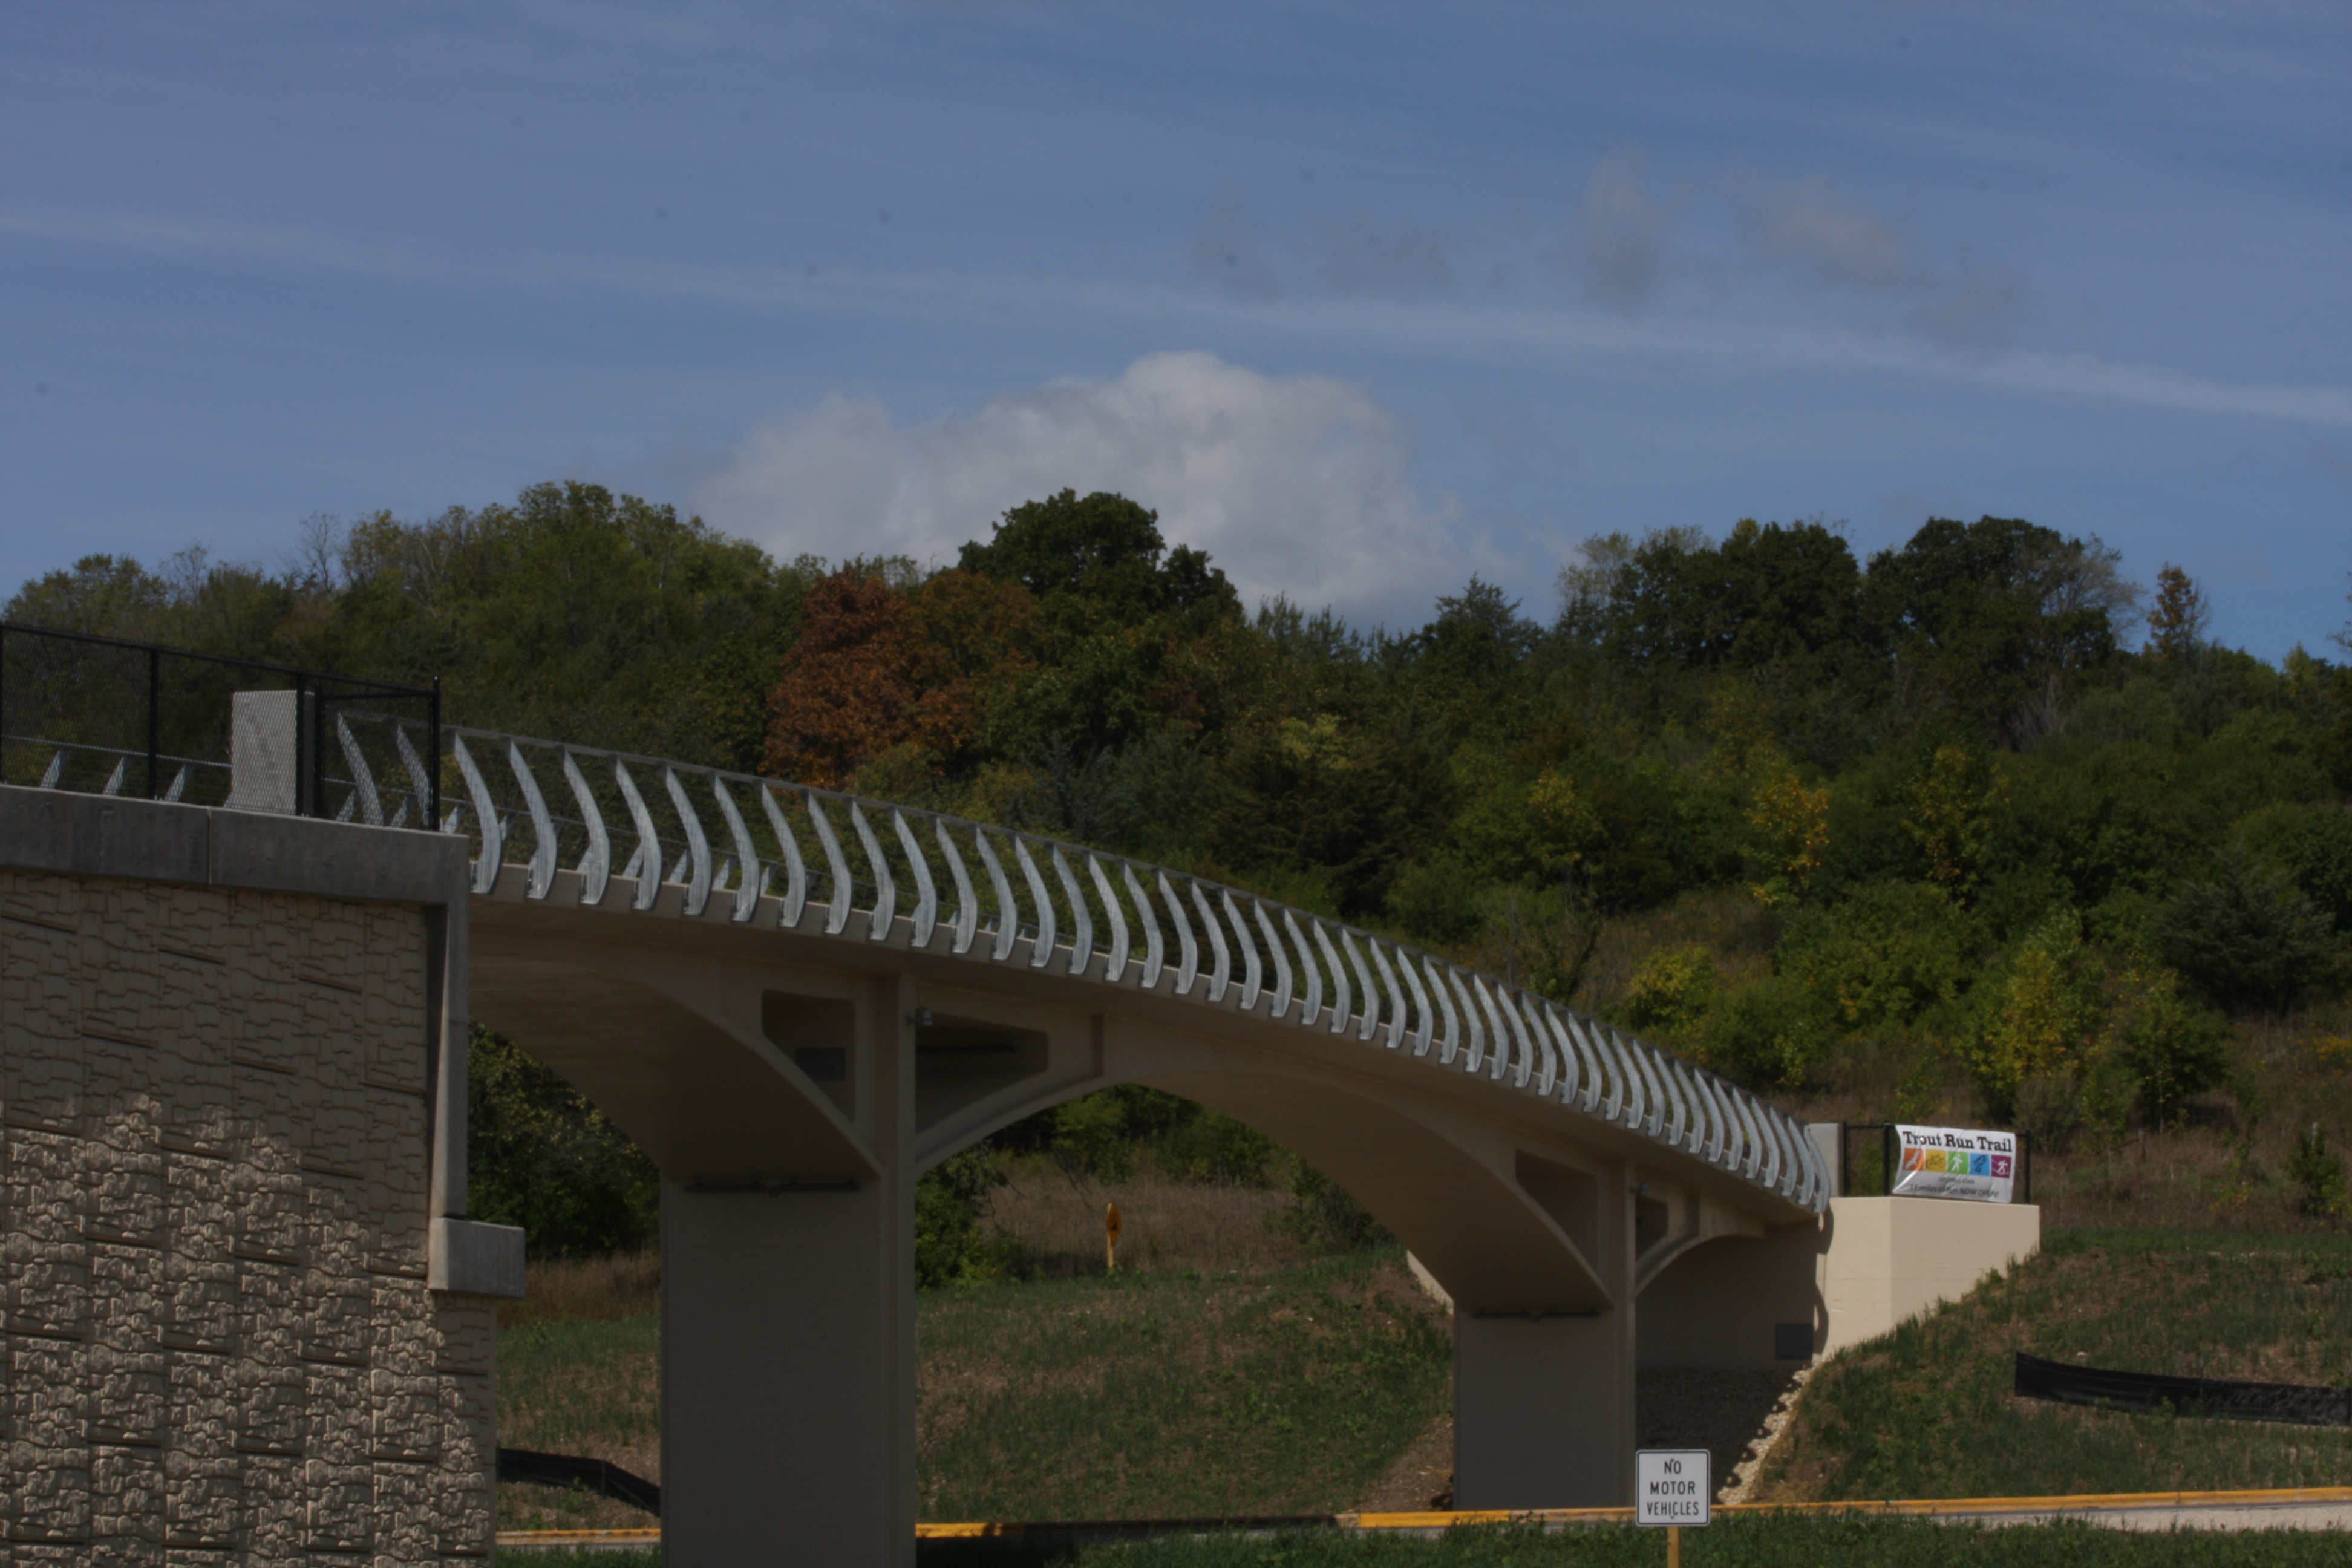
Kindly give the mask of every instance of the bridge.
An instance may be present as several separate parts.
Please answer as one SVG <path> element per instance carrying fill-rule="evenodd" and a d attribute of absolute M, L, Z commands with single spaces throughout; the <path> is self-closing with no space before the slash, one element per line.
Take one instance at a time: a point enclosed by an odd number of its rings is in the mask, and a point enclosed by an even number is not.
<path fill-rule="evenodd" d="M 1027 832 L 750 775 L 313 701 L 299 689 L 238 695 L 228 764 L 121 749 L 56 743 L 38 787 L 150 795 L 130 834 L 8 810 L 13 831 L 74 844 L 10 843 L 5 865 L 228 884 L 221 842 L 267 887 L 317 868 L 320 891 L 443 907 L 419 939 L 440 997 L 429 1087 L 433 1287 L 450 1295 L 515 1289 L 520 1238 L 464 1219 L 465 1020 L 501 1031 L 562 1074 L 647 1152 L 662 1173 L 664 1534 L 667 1560 L 691 1565 L 765 1560 L 787 1533 L 796 1557 L 841 1563 L 906 1562 L 916 1521 L 913 1222 L 919 1174 L 1023 1116 L 1114 1083 L 1145 1083 L 1236 1116 L 1325 1171 L 1402 1240 L 1453 1301 L 1456 1504 L 1466 1509 L 1622 1503 L 1631 1497 L 1635 1364 L 1763 1368 L 1801 1359 L 1908 1310 L 1887 1288 L 1888 1225 L 1875 1222 L 1870 1300 L 1845 1312 L 1827 1258 L 1833 1173 L 1813 1134 L 1782 1110 L 1656 1047 L 1509 983 L 1369 931 L 1185 873 Z M 178 844 L 199 816 L 213 849 L 172 849 L 143 872 L 106 842 Z M 2005 1230 L 1969 1241 L 1941 1266 L 1970 1275 L 2013 1243 Z M 270 813 L 340 818 L 274 838 L 255 837 Z M 462 888 L 435 894 L 427 869 L 462 860 Z"/>
<path fill-rule="evenodd" d="M 1660 1298 L 1677 1358 L 1763 1366 L 1814 1346 L 1813 1222 L 1831 1194 L 1822 1152 L 1793 1117 L 1702 1068 L 1509 983 L 1302 910 L 1093 848 L 877 801 L 666 761 L 457 728 L 447 742 L 464 791 L 442 824 L 472 843 L 471 1014 L 554 1067 L 629 1133 L 663 1172 L 665 1537 L 680 1562 L 725 1561 L 782 1517 L 841 1521 L 831 1561 L 889 1560 L 914 1522 L 912 1186 L 920 1172 L 1024 1115 L 1116 1082 L 1149 1084 L 1236 1116 L 1325 1171 L 1402 1240 L 1454 1301 L 1456 1502 L 1473 1508 L 1624 1502 L 1630 1495 L 1638 1301 Z M 1676 1262 L 1731 1237 L 1757 1258 L 1729 1258 L 1675 1291 Z M 392 791 L 361 784 L 359 818 L 381 821 Z M 1759 1269 L 1775 1231 L 1790 1233 L 1790 1258 Z"/>

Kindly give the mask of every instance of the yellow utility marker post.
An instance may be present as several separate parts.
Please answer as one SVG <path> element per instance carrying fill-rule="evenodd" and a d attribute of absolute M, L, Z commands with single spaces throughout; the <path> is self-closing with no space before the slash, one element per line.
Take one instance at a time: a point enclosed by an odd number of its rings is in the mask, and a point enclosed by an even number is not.
<path fill-rule="evenodd" d="M 1108 1203 L 1105 1220 L 1107 1273 L 1116 1273 L 1116 1249 L 1121 1227 L 1121 1221 L 1117 1204 Z"/>
<path fill-rule="evenodd" d="M 1645 1527 L 1664 1527 L 1667 1533 L 1667 1568 L 1681 1568 L 1680 1531 L 1683 1526 L 1703 1527 L 1708 1523 L 1712 1493 L 1708 1450 L 1637 1450 L 1635 1524 Z"/>

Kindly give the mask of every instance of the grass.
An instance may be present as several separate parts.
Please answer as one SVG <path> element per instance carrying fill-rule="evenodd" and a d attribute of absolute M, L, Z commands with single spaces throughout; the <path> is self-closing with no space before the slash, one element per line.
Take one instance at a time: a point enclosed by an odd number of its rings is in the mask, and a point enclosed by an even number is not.
<path fill-rule="evenodd" d="M 1706 1529 L 1684 1531 L 1683 1554 L 1688 1568 L 1872 1568 L 1913 1562 L 1960 1562 L 1971 1568 L 2305 1568 L 2344 1562 L 2347 1546 L 2342 1533 L 2294 1531 L 2137 1533 L 2069 1523 L 1995 1528 L 1903 1519 L 1727 1517 Z M 1654 1568 L 1664 1562 L 1664 1532 L 1617 1527 L 1570 1530 L 1549 1535 L 1511 1527 L 1464 1527 L 1435 1539 L 1299 1532 L 1254 1540 L 1234 1533 L 1127 1542 L 925 1542 L 916 1554 L 922 1568 Z M 567 1553 L 509 1552 L 499 1553 L 499 1568 L 656 1568 L 658 1553 Z"/>
<path fill-rule="evenodd" d="M 499 1441 L 505 1446 L 609 1459 L 648 1479 L 659 1481 L 659 1319 L 649 1314 L 625 1318 L 538 1319 L 499 1331 L 498 1349 Z M 501 1530 L 635 1528 L 655 1522 L 639 1509 L 585 1490 L 505 1483 L 498 1488 L 497 1523 Z"/>
<path fill-rule="evenodd" d="M 2050 1235 L 2043 1254 L 1984 1283 L 1961 1301 L 1836 1357 L 1814 1375 L 1763 1476 L 1758 1500 L 2031 1495 L 2352 1484 L 2352 1431 L 2120 1413 L 2017 1399 L 2012 1394 L 2013 1352 L 2126 1371 L 2339 1385 L 2352 1373 L 2352 1237 L 2082 1229 Z"/>
<path fill-rule="evenodd" d="M 1443 1321 L 1404 1272 L 1401 1250 L 1389 1248 L 1253 1275 L 1123 1274 L 1108 1279 L 1043 1281 L 924 1297 L 919 1313 L 919 1508 L 925 1520 L 1246 1515 L 1330 1511 L 1350 1506 L 1446 1405 L 1451 1344 Z"/>

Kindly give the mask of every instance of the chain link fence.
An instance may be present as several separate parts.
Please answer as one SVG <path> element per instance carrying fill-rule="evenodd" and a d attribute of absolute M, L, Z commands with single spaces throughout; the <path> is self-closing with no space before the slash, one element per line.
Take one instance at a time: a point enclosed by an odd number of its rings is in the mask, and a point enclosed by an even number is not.
<path fill-rule="evenodd" d="M 413 827 L 441 826 L 440 689 L 374 681 L 75 633 L 0 623 L 0 784 Z"/>

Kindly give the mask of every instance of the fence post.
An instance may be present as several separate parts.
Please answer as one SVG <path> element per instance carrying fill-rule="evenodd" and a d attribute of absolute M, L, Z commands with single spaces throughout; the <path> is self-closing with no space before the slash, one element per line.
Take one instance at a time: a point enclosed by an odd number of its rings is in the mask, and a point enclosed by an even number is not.
<path fill-rule="evenodd" d="M 148 650 L 149 695 L 147 718 L 146 797 L 152 801 L 158 798 L 161 649 L 151 647 Z"/>
<path fill-rule="evenodd" d="M 431 694 L 429 704 L 431 727 L 428 773 L 428 805 L 425 827 L 430 831 L 438 831 L 441 824 L 440 800 L 441 732 L 441 678 L 436 674 L 431 678 Z"/>

